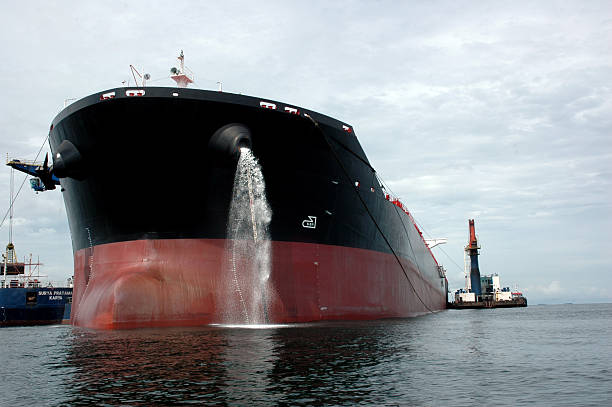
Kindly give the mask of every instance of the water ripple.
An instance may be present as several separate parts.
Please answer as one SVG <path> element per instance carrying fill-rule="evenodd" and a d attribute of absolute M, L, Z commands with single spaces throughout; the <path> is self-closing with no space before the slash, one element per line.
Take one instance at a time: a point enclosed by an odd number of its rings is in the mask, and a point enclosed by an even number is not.
<path fill-rule="evenodd" d="M 6 345 L 0 355 L 3 372 L 1 405 L 130 405 L 135 406 L 199 404 L 224 406 L 315 405 L 407 405 L 427 406 L 520 405 L 612 405 L 610 370 L 612 363 L 612 304 L 593 305 L 533 306 L 526 309 L 449 311 L 411 319 L 364 322 L 342 322 L 260 327 L 256 329 L 216 326 L 198 328 L 148 329 L 125 331 L 94 331 L 66 326 L 0 329 L 0 338 Z"/>

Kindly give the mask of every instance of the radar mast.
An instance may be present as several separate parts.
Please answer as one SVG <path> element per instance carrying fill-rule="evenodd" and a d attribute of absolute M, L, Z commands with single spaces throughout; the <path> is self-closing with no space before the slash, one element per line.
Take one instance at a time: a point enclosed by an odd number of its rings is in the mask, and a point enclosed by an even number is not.
<path fill-rule="evenodd" d="M 171 77 L 177 84 L 178 88 L 186 88 L 189 84 L 194 82 L 193 75 L 189 69 L 184 67 L 184 54 L 182 49 L 180 54 L 177 58 L 179 61 L 179 68 L 175 67 L 171 68 L 170 72 L 172 73 Z"/>

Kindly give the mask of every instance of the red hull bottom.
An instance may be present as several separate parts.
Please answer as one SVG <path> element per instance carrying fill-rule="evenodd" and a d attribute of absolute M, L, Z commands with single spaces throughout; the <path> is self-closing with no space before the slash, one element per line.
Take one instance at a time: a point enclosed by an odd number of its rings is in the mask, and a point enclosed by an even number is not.
<path fill-rule="evenodd" d="M 168 240 L 143 240 L 106 244 L 78 251 L 75 255 L 75 282 L 71 321 L 75 325 L 99 329 L 109 329 L 163 326 L 191 326 L 215 323 L 289 323 L 328 320 L 357 320 L 414 316 L 446 308 L 446 296 L 442 278 L 435 284 L 428 281 L 405 259 L 403 264 L 408 276 L 408 280 L 393 255 L 368 250 L 336 246 L 289 242 L 271 242 L 269 283 L 262 285 L 262 278 L 249 266 L 250 256 L 237 260 L 228 255 L 228 240 L 196 239 L 172 239 Z"/>

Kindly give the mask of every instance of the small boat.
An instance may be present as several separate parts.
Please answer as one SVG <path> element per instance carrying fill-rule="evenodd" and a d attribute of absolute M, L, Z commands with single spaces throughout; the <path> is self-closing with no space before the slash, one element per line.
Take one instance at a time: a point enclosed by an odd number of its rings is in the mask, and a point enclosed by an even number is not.
<path fill-rule="evenodd" d="M 0 327 L 7 326 L 40 325 L 65 323 L 69 322 L 72 300 L 72 282 L 70 278 L 65 286 L 55 286 L 47 280 L 45 275 L 40 274 L 41 263 L 29 261 L 19 262 L 14 261 L 14 244 L 8 243 L 6 252 L 3 256 L 3 261 L 0 265 L 1 276 L 0 287 Z"/>
<path fill-rule="evenodd" d="M 12 191 L 13 182 L 11 177 L 11 204 L 9 210 L 10 215 L 9 230 L 9 240 L 0 267 L 0 327 L 9 326 L 56 324 L 69 321 L 72 301 L 72 279 L 68 279 L 66 286 L 56 286 L 48 280 L 47 276 L 40 273 L 41 262 L 33 262 L 31 254 L 28 261 L 19 262 L 12 241 L 13 196 Z"/>

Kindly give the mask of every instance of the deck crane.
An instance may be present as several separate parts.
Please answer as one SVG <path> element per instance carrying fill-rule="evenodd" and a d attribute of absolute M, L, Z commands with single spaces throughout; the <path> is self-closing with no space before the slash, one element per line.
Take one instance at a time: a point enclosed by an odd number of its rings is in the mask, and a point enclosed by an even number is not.
<path fill-rule="evenodd" d="M 23 172 L 32 176 L 30 180 L 30 186 L 37 192 L 43 192 L 47 190 L 52 190 L 56 189 L 56 186 L 60 184 L 59 178 L 53 174 L 52 169 L 48 164 L 48 153 L 43 162 L 24 161 L 15 159 L 8 161 L 7 165 L 19 171 Z"/>
<path fill-rule="evenodd" d="M 474 220 L 469 218 L 469 230 L 470 236 L 468 244 L 465 248 L 465 252 L 467 253 L 470 258 L 471 267 L 470 268 L 470 276 L 471 290 L 478 296 L 482 294 L 479 267 L 478 262 L 478 258 L 480 246 L 478 245 L 478 241 L 475 232 Z"/>

